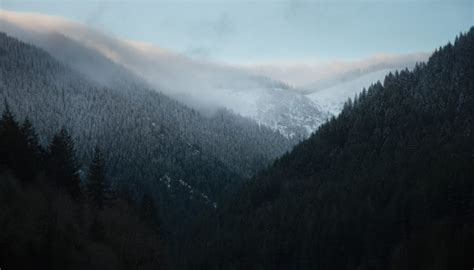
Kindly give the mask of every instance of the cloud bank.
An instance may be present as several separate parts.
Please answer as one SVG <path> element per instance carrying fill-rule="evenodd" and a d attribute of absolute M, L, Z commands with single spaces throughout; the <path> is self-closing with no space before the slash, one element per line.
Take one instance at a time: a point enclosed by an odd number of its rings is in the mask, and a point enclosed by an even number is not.
<path fill-rule="evenodd" d="M 210 109 L 225 107 L 243 115 L 250 116 L 255 114 L 256 99 L 260 99 L 263 93 L 286 84 L 285 91 L 291 91 L 295 93 L 313 93 L 339 83 L 345 80 L 350 80 L 372 72 L 389 69 L 410 68 L 417 62 L 426 60 L 428 54 L 422 53 L 399 55 L 380 54 L 370 58 L 353 61 L 339 60 L 327 61 L 319 63 L 268 63 L 245 65 L 231 65 L 191 58 L 151 44 L 137 41 L 120 39 L 89 28 L 79 23 L 59 17 L 37 14 L 0 10 L 0 31 L 4 31 L 14 36 L 20 35 L 25 41 L 33 43 L 41 39 L 43 46 L 50 46 L 50 54 L 59 54 L 61 49 L 56 45 L 44 42 L 53 34 L 60 34 L 88 48 L 95 50 L 112 61 L 128 69 L 145 80 L 160 91 L 168 95 L 197 108 Z M 218 28 L 215 32 L 220 35 L 231 30 Z M 104 71 L 97 70 L 98 77 Z M 349 97 L 343 96 L 339 97 L 344 100 Z"/>

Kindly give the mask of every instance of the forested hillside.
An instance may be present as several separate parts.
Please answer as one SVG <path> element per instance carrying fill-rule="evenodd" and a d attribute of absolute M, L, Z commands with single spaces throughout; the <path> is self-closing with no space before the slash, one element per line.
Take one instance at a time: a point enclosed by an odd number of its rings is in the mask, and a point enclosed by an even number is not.
<path fill-rule="evenodd" d="M 188 257 L 190 261 L 182 267 L 197 269 L 470 269 L 474 264 L 474 142 L 474 27 L 468 32 L 457 37 L 455 42 L 436 50 L 427 62 L 418 64 L 412 71 L 402 70 L 386 76 L 383 84 L 378 81 L 353 100 L 347 102 L 341 114 L 320 127 L 318 131 L 275 162 L 271 168 L 261 173 L 241 189 L 236 196 L 226 202 L 209 221 L 196 229 Z"/>
<path fill-rule="evenodd" d="M 107 162 L 106 173 L 112 180 L 112 188 L 139 201 L 146 193 L 157 203 L 163 223 L 163 229 L 171 239 L 180 235 L 180 231 L 203 212 L 213 210 L 219 203 L 221 196 L 227 195 L 233 186 L 266 166 L 290 147 L 292 142 L 279 134 L 252 121 L 222 110 L 209 117 L 204 117 L 197 112 L 184 106 L 153 90 L 147 88 L 139 80 L 117 83 L 111 88 L 98 83 L 54 59 L 41 49 L 23 43 L 4 34 L 0 34 L 0 82 L 1 108 L 8 103 L 13 114 L 22 122 L 27 116 L 38 132 L 40 144 L 46 145 L 61 128 L 66 129 L 76 142 L 80 176 L 85 174 L 85 165 L 92 160 L 93 148 L 99 145 Z M 118 76 L 123 75 L 124 70 L 119 68 Z"/>
<path fill-rule="evenodd" d="M 87 165 L 86 174 L 82 182 L 79 174 L 74 142 L 66 130 L 61 129 L 45 147 L 40 146 L 35 129 L 28 120 L 19 124 L 7 107 L 0 119 L 0 262 L 2 268 L 15 269 L 168 269 L 168 252 L 160 234 L 159 218 L 156 214 L 154 203 L 145 196 L 139 203 L 128 197 L 117 196 L 110 187 L 110 180 L 105 173 L 106 161 L 103 157 L 99 148 L 95 148 L 93 161 Z"/>

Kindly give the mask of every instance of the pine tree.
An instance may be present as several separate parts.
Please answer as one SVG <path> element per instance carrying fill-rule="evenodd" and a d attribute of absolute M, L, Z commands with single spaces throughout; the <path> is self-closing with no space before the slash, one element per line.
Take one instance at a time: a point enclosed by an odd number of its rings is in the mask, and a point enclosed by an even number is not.
<path fill-rule="evenodd" d="M 23 134 L 27 143 L 29 149 L 36 154 L 40 155 L 43 154 L 43 150 L 39 142 L 38 136 L 31 123 L 28 118 L 26 118 L 21 127 L 21 131 Z"/>
<path fill-rule="evenodd" d="M 7 103 L 5 103 L 5 109 L 0 120 L 0 166 L 6 168 L 10 169 L 14 174 L 24 180 L 23 172 L 27 171 L 27 167 L 24 162 L 24 158 L 27 146 L 19 124 L 16 120 L 9 107 Z"/>
<path fill-rule="evenodd" d="M 0 120 L 0 165 L 4 166 L 6 167 L 10 165 L 11 161 L 11 153 L 12 148 L 16 143 L 18 139 L 19 130 L 19 126 L 9 108 L 8 104 L 5 104 L 5 109 Z"/>
<path fill-rule="evenodd" d="M 22 143 L 24 150 L 21 157 L 22 158 L 21 162 L 24 167 L 23 171 L 21 172 L 21 176 L 25 179 L 32 180 L 39 172 L 45 155 L 44 150 L 39 143 L 38 137 L 31 123 L 28 118 L 22 124 L 20 129 L 22 137 L 20 138 L 24 141 Z"/>
<path fill-rule="evenodd" d="M 66 129 L 62 128 L 54 137 L 49 147 L 48 158 L 48 171 L 51 177 L 57 186 L 64 188 L 68 191 L 75 200 L 80 200 L 81 198 L 80 180 L 79 173 L 79 166 L 75 154 L 75 148 L 74 143 L 71 137 L 68 133 Z"/>
<path fill-rule="evenodd" d="M 99 148 L 96 146 L 94 153 L 94 156 L 87 173 L 87 190 L 88 196 L 93 205 L 98 209 L 102 209 L 106 203 L 110 198 L 110 188 L 108 180 L 106 176 L 105 166 L 105 162 L 102 154 Z"/>

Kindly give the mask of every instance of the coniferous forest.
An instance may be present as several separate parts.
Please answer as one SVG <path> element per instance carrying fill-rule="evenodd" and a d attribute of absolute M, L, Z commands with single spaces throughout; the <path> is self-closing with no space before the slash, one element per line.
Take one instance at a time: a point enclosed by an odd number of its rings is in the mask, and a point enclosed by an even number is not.
<path fill-rule="evenodd" d="M 16 120 L 7 106 L 0 120 L 0 142 L 1 170 L 0 174 L 1 228 L 0 260 L 4 269 L 126 269 L 167 269 L 167 247 L 162 238 L 154 204 L 144 198 L 140 201 L 134 201 L 126 196 L 119 196 L 110 189 L 110 182 L 105 173 L 105 162 L 99 148 L 95 149 L 93 159 L 87 170 L 86 178 L 81 182 L 74 142 L 66 130 L 62 128 L 46 147 L 40 146 L 35 129 L 27 119 L 21 123 Z"/>
<path fill-rule="evenodd" d="M 56 57 L 40 47 L 0 32 L 0 180 L 0 269 L 319 269 L 323 270 L 342 269 L 473 269 L 474 262 L 474 27 L 432 53 L 427 61 L 417 63 L 414 67 L 393 71 L 346 101 L 340 113 L 329 118 L 306 138 L 281 133 L 278 129 L 224 108 L 205 113 L 163 94 L 145 79 L 87 47 L 73 46 L 107 69 L 109 78 L 102 81 Z M 62 35 L 63 44 L 74 44 L 74 40 Z M 278 116 L 291 123 L 290 112 Z"/>

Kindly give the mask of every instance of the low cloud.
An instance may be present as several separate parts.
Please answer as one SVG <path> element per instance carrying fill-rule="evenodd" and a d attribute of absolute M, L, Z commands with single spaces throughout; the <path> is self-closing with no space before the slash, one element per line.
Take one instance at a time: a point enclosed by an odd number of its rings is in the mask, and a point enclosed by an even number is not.
<path fill-rule="evenodd" d="M 21 35 L 25 41 L 33 43 L 39 40 L 47 40 L 50 33 L 59 33 L 83 46 L 99 52 L 112 61 L 130 70 L 137 75 L 143 78 L 158 90 L 193 106 L 207 109 L 221 107 L 226 107 L 245 115 L 251 114 L 255 107 L 252 102 L 257 93 L 283 82 L 305 93 L 314 92 L 333 83 L 369 72 L 386 69 L 410 68 L 417 62 L 426 60 L 428 53 L 421 53 L 398 55 L 380 55 L 356 61 L 337 60 L 320 63 L 274 63 L 233 66 L 209 61 L 194 59 L 148 43 L 119 39 L 89 28 L 81 24 L 58 17 L 28 13 L 24 13 L 0 10 L 0 30 L 12 35 Z M 214 33 L 220 39 L 231 32 L 232 24 L 223 16 L 214 27 Z M 38 44 L 50 47 L 50 53 L 54 56 L 57 45 L 53 46 L 45 43 Z M 97 70 L 98 77 L 103 71 Z M 13 24 L 16 28 L 7 26 Z M 24 32 L 19 31 L 20 27 Z"/>

